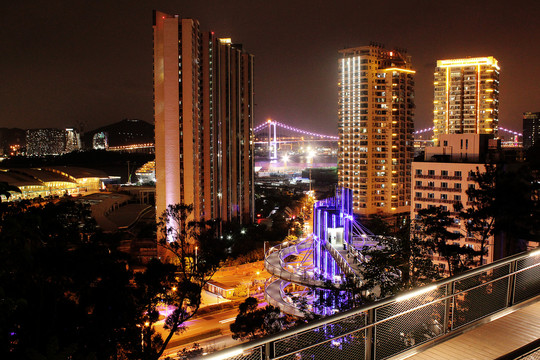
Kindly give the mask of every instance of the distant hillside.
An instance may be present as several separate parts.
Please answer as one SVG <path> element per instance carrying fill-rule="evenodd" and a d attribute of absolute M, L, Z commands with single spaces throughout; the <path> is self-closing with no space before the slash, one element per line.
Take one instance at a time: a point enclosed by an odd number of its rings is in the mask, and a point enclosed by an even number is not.
<path fill-rule="evenodd" d="M 154 143 L 154 125 L 142 120 L 134 119 L 124 119 L 119 122 L 92 130 L 85 133 L 82 138 L 84 149 L 91 149 L 94 135 L 101 132 L 107 133 L 108 137 L 108 143 L 109 147 L 121 146 L 148 143 Z"/>

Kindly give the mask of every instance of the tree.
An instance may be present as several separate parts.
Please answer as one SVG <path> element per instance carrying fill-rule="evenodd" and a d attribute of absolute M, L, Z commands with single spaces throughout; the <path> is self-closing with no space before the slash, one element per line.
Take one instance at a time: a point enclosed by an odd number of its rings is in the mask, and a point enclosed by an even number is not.
<path fill-rule="evenodd" d="M 479 261 L 478 265 L 483 265 L 483 258 L 487 253 L 486 245 L 490 237 L 494 235 L 496 213 L 493 205 L 496 200 L 496 182 L 501 168 L 489 164 L 485 166 L 486 171 L 482 173 L 477 166 L 476 172 L 471 173 L 470 175 L 476 183 L 474 187 L 470 187 L 466 191 L 468 198 L 468 207 L 460 210 L 459 218 L 464 219 L 468 237 L 473 237 L 480 241 Z"/>
<path fill-rule="evenodd" d="M 469 268 L 478 252 L 469 247 L 460 245 L 457 241 L 462 237 L 461 233 L 448 230 L 454 221 L 449 211 L 440 206 L 422 209 L 418 212 L 419 218 L 414 221 L 414 237 L 424 243 L 432 252 L 436 252 L 447 261 L 448 268 L 451 276 L 463 271 Z"/>
<path fill-rule="evenodd" d="M 249 296 L 244 302 L 239 305 L 239 312 L 234 323 L 229 326 L 232 333 L 232 339 L 239 340 L 253 339 L 272 334 L 282 331 L 291 325 L 291 320 L 285 315 L 281 314 L 280 308 L 268 305 L 263 308 L 258 308 L 258 299 Z"/>
<path fill-rule="evenodd" d="M 537 206 L 535 202 L 535 187 L 537 183 L 532 175 L 531 169 L 527 166 L 515 164 L 512 168 L 509 164 L 501 163 L 497 164 L 485 164 L 485 171 L 481 171 L 478 167 L 475 172 L 471 172 L 469 176 L 474 180 L 475 185 L 466 190 L 469 206 L 460 212 L 460 216 L 465 222 L 468 235 L 478 240 L 481 248 L 479 265 L 483 264 L 483 258 L 487 253 L 487 243 L 490 237 L 496 236 L 503 240 L 504 247 L 500 252 L 499 256 L 507 256 L 525 250 L 524 241 L 528 239 L 534 239 L 534 235 L 538 227 Z"/>
<path fill-rule="evenodd" d="M 135 275 L 135 282 L 137 286 L 137 291 L 138 307 L 140 316 L 139 323 L 139 327 L 142 333 L 142 340 L 141 357 L 145 359 L 151 359 L 156 357 L 158 352 L 164 344 L 161 334 L 157 333 L 153 325 L 159 320 L 159 315 L 158 307 L 163 304 L 167 304 L 172 301 L 171 297 L 176 281 L 175 277 L 176 267 L 174 264 L 164 263 L 157 259 L 152 259 L 148 264 L 144 272 Z"/>
<path fill-rule="evenodd" d="M 219 221 L 197 222 L 191 220 L 193 208 L 191 205 L 175 204 L 168 207 L 160 217 L 158 224 L 158 229 L 160 236 L 159 246 L 167 250 L 169 263 L 164 269 L 161 265 L 159 271 L 164 271 L 167 276 L 167 280 L 163 281 L 158 277 L 153 276 L 153 288 L 148 293 L 148 304 L 144 310 L 143 337 L 143 350 L 145 359 L 157 359 L 162 355 L 173 335 L 184 330 L 184 324 L 196 314 L 200 306 L 202 289 L 211 278 L 219 266 L 220 261 L 224 259 L 227 247 L 226 241 L 220 239 L 218 229 Z M 164 327 L 168 333 L 165 339 L 161 339 L 160 335 L 155 333 L 154 325 L 157 320 L 156 316 L 158 303 L 157 299 L 161 299 L 172 311 L 166 318 Z M 170 276 L 173 271 L 175 276 Z"/>
<path fill-rule="evenodd" d="M 3 204 L 0 219 L 0 359 L 40 358 L 70 358 L 74 359 L 136 357 L 137 345 L 140 341 L 140 332 L 137 327 L 138 313 L 131 282 L 132 276 L 126 256 L 117 250 L 118 241 L 115 237 L 100 233 L 90 215 L 89 207 L 69 200 L 63 200 L 58 203 L 36 206 L 24 201 L 14 204 Z"/>
<path fill-rule="evenodd" d="M 362 290 L 371 292 L 371 297 L 384 297 L 392 295 L 400 291 L 417 287 L 429 283 L 438 278 L 439 274 L 429 255 L 430 243 L 418 237 L 411 238 L 409 222 L 396 231 L 392 231 L 389 225 L 383 219 L 373 218 L 379 234 L 385 234 L 377 237 L 378 243 L 374 246 L 366 247 L 361 251 L 367 259 L 362 268 L 363 281 Z"/>

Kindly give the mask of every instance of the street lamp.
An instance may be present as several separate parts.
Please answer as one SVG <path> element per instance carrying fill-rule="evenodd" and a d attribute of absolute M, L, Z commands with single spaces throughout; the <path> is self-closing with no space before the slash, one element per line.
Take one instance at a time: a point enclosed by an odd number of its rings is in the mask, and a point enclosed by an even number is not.
<path fill-rule="evenodd" d="M 250 282 L 247 287 L 248 289 L 247 288 L 248 292 L 247 290 L 248 294 L 248 297 L 250 297 L 250 288 L 253 284 L 253 277 L 251 277 L 250 280 Z M 257 271 L 256 274 L 257 278 L 260 274 L 260 271 Z"/>

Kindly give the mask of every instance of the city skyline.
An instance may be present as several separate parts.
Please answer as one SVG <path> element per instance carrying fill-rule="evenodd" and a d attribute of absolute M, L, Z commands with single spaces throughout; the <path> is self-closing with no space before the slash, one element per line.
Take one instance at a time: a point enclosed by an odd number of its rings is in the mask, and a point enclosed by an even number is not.
<path fill-rule="evenodd" d="M 299 1 L 252 4 L 244 1 L 198 3 L 161 1 L 150 5 L 115 2 L 105 7 L 76 1 L 65 7 L 60 4 L 8 3 L 2 19 L 5 29 L 2 41 L 9 50 L 3 57 L 4 105 L 0 111 L 0 127 L 63 127 L 83 122 L 87 130 L 128 117 L 152 121 L 152 53 L 148 14 L 154 8 L 197 19 L 218 33 L 243 43 L 246 49 L 255 55 L 255 125 L 271 118 L 297 126 L 307 125 L 320 132 L 337 133 L 336 52 L 340 49 L 376 41 L 389 47 L 404 46 L 414 59 L 417 73 L 415 129 L 432 125 L 433 69 L 437 59 L 494 55 L 501 65 L 500 125 L 520 131 L 522 112 L 535 111 L 540 99 L 537 87 L 540 71 L 535 65 L 540 49 L 531 45 L 529 40 L 540 37 L 540 29 L 534 25 L 534 15 L 539 5 L 533 2 L 508 3 L 504 2 L 454 2 L 443 7 L 422 1 L 410 5 L 393 2 L 380 5 L 341 1 L 335 4 Z M 384 15 L 387 26 L 376 26 Z"/>

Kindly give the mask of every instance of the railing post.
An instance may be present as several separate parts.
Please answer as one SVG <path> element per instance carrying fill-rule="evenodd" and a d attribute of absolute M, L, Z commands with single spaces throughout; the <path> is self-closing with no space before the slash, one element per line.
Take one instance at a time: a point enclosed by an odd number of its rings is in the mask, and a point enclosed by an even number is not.
<path fill-rule="evenodd" d="M 369 326 L 366 330 L 365 347 L 365 353 L 364 360 L 370 360 L 374 359 L 375 332 L 373 326 Z M 373 324 L 375 321 L 375 316 L 374 309 L 367 310 L 367 315 L 366 324 L 369 325 Z"/>
<path fill-rule="evenodd" d="M 454 300 L 453 293 L 454 285 L 453 287 L 453 282 L 446 284 L 446 291 L 445 296 L 447 296 L 452 295 L 452 296 L 446 299 L 445 302 L 445 309 L 443 325 L 443 330 L 444 334 L 448 333 L 449 331 L 450 317 L 451 316 L 450 312 L 452 301 Z M 453 315 L 453 310 L 452 313 Z"/>
<path fill-rule="evenodd" d="M 514 301 L 515 285 L 515 273 L 517 269 L 517 260 L 513 260 L 509 265 L 509 274 L 511 274 L 509 277 L 507 295 L 506 307 L 511 307 Z"/>
<path fill-rule="evenodd" d="M 271 358 L 271 346 L 272 342 L 267 342 L 264 347 L 265 351 L 265 352 L 263 356 L 265 360 L 270 360 Z"/>

